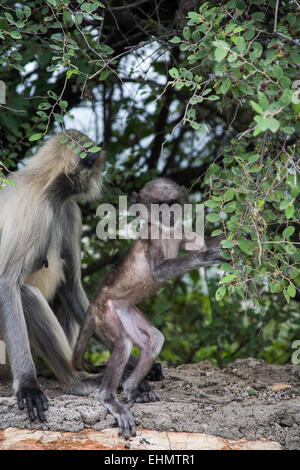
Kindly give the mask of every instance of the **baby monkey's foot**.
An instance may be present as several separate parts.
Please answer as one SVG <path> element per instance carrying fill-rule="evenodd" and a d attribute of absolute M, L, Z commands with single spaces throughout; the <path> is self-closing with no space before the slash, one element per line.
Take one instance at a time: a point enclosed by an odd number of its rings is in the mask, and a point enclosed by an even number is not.
<path fill-rule="evenodd" d="M 136 437 L 136 431 L 135 422 L 133 416 L 129 410 L 127 405 L 122 404 L 118 401 L 116 397 L 112 396 L 109 398 L 103 398 L 101 392 L 97 394 L 97 398 L 106 409 L 114 416 L 117 422 L 119 430 L 118 434 L 123 436 L 127 440 L 131 437 L 129 436 Z"/>

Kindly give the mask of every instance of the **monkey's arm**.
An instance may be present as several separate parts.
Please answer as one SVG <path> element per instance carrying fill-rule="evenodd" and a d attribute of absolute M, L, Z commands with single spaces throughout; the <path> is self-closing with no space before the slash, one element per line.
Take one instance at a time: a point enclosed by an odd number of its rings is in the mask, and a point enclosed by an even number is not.
<path fill-rule="evenodd" d="M 174 277 L 180 276 L 194 269 L 205 266 L 209 266 L 215 264 L 220 264 L 224 262 L 224 259 L 221 255 L 221 248 L 215 248 L 202 252 L 198 252 L 196 251 L 177 258 L 167 259 L 163 259 L 161 251 L 158 247 L 151 244 L 149 250 L 149 254 L 150 268 L 153 279 L 158 282 L 163 282 L 171 279 Z"/>
<path fill-rule="evenodd" d="M 41 422 L 45 421 L 44 411 L 48 408 L 46 398 L 37 385 L 36 370 L 32 359 L 26 323 L 23 312 L 22 303 L 26 295 L 23 291 L 23 298 L 21 301 L 21 295 L 20 286 L 16 285 L 10 278 L 0 277 L 0 299 L 1 327 L 7 346 L 14 380 L 13 387 L 17 397 L 19 410 L 27 407 L 30 420 L 34 421 L 37 416 Z M 36 408 L 36 415 L 33 409 Z"/>

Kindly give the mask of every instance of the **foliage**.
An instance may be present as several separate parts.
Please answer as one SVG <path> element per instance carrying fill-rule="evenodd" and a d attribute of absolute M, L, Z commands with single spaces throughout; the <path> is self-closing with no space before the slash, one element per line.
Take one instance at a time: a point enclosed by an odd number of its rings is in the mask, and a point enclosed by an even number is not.
<path fill-rule="evenodd" d="M 59 0 L 15 2 L 7 0 L 3 2 L 3 13 L 0 18 L 0 39 L 4 40 L 0 50 L 0 65 L 8 92 L 13 94 L 9 96 L 10 111 L 14 111 L 15 115 L 1 113 L 0 122 L 6 130 L 5 138 L 11 144 L 2 150 L 4 161 L 13 163 L 19 152 L 28 147 L 46 135 L 55 122 L 60 124 L 64 130 L 64 116 L 74 118 L 68 110 L 68 102 L 65 98 L 67 88 L 84 91 L 84 84 L 89 78 L 91 71 L 97 67 L 99 74 L 106 65 L 107 57 L 114 51 L 108 46 L 96 41 L 95 35 L 98 31 L 82 26 L 83 21 L 100 21 L 104 18 L 98 13 L 98 9 L 104 8 L 103 3 L 97 0 L 87 2 L 79 1 L 75 8 L 69 0 Z M 39 90 L 38 96 L 30 96 L 34 88 Z M 59 79 L 59 93 L 55 89 L 57 85 Z M 45 72 L 39 77 L 41 69 Z"/>
<path fill-rule="evenodd" d="M 227 293 L 237 292 L 243 299 L 248 296 L 259 298 L 263 291 L 274 293 L 283 292 L 287 302 L 296 295 L 296 286 L 300 279 L 299 206 L 299 150 L 297 139 L 300 129 L 299 119 L 300 105 L 299 88 L 300 82 L 296 80 L 300 57 L 297 36 L 300 30 L 300 18 L 290 11 L 284 18 L 275 18 L 273 24 L 265 22 L 266 13 L 257 8 L 262 2 L 254 1 L 250 11 L 245 1 L 231 0 L 223 7 L 211 7 L 207 2 L 201 5 L 199 12 L 188 12 L 189 19 L 181 37 L 176 36 L 169 41 L 178 44 L 185 55 L 180 67 L 168 70 L 177 89 L 188 88 L 190 96 L 183 123 L 188 122 L 201 132 L 203 125 L 197 113 L 203 101 L 216 101 L 219 110 L 229 107 L 249 109 L 248 128 L 231 140 L 230 145 L 224 146 L 222 164 L 212 163 L 201 186 L 208 186 L 208 198 L 204 203 L 210 210 L 206 219 L 224 229 L 228 237 L 222 244 L 227 259 L 232 261 L 232 265 L 224 264 L 223 269 L 227 274 L 221 280 L 215 297 L 220 301 Z M 264 313 L 267 306 L 260 304 L 260 310 Z M 222 233 L 218 228 L 214 233 Z M 287 2 L 290 8 L 293 2 Z"/>
<path fill-rule="evenodd" d="M 299 2 L 271 0 L 231 0 L 227 2 L 187 0 L 140 1 L 56 0 L 2 0 L 0 17 L 0 72 L 6 87 L 6 103 L 0 106 L 0 185 L 10 184 L 7 169 L 15 171 L 47 135 L 71 127 L 79 128 L 97 142 L 104 138 L 106 154 L 105 185 L 103 201 L 117 205 L 119 195 L 129 195 L 155 176 L 167 176 L 186 186 L 193 202 L 204 202 L 206 209 L 206 235 L 226 230 L 227 239 L 222 245 L 232 263 L 223 264 L 221 271 L 207 269 L 200 274 L 196 271 L 168 285 L 140 306 L 156 326 L 162 329 L 167 339 L 161 357 L 172 364 L 209 359 L 221 365 L 237 357 L 250 355 L 284 363 L 290 358 L 292 341 L 300 336 L 299 290 L 299 117 L 300 109 L 297 76 L 299 60 Z M 101 279 L 129 244 L 127 240 L 99 240 L 96 235 L 95 203 L 82 208 L 84 218 L 82 252 L 83 277 L 86 290 L 91 298 Z M 94 360 L 107 357 L 92 343 L 90 353 Z"/>

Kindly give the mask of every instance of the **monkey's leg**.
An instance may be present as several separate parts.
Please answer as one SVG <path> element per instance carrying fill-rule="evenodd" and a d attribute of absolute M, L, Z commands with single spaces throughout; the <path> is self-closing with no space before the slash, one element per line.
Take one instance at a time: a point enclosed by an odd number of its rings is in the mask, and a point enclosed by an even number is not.
<path fill-rule="evenodd" d="M 135 437 L 136 431 L 134 419 L 127 406 L 123 404 L 117 399 L 116 394 L 121 378 L 130 355 L 132 344 L 127 334 L 124 330 L 122 325 L 111 302 L 108 301 L 99 321 L 102 328 L 107 334 L 109 341 L 114 345 L 107 365 L 104 374 L 100 389 L 97 394 L 97 398 L 101 403 L 114 416 L 117 421 L 119 429 L 119 435 L 123 435 L 125 439 L 129 439 L 130 434 Z"/>
<path fill-rule="evenodd" d="M 36 377 L 36 372 L 31 353 L 29 339 L 25 320 L 22 308 L 20 287 L 8 279 L 0 278 L 0 298 L 1 328 L 7 345 L 13 377 L 13 388 L 18 400 L 18 405 L 21 410 L 25 408 L 24 400 L 25 401 L 30 420 L 34 421 L 36 417 L 34 407 L 36 408 L 36 413 L 40 421 L 45 421 L 44 411 L 47 409 L 47 400 L 39 388 Z"/>
<path fill-rule="evenodd" d="M 142 392 L 150 391 L 151 387 L 147 380 L 152 381 L 161 381 L 165 379 L 165 377 L 163 374 L 161 363 L 158 362 L 153 364 L 147 375 L 144 379 L 140 381 L 139 386 L 139 390 Z M 136 356 L 131 355 L 126 366 L 126 368 L 121 381 L 123 383 L 131 374 L 136 366 L 138 359 Z"/>
<path fill-rule="evenodd" d="M 22 289 L 22 302 L 30 340 L 33 347 L 42 357 L 48 364 L 58 378 L 63 384 L 66 390 L 71 393 L 83 395 L 90 393 L 98 387 L 100 380 L 99 376 L 92 376 L 83 372 L 80 373 L 75 371 L 72 366 L 72 351 L 62 327 L 39 290 L 33 286 L 27 285 Z"/>
<path fill-rule="evenodd" d="M 154 390 L 143 392 L 139 391 L 139 382 L 146 376 L 160 352 L 164 342 L 164 336 L 154 326 L 150 324 L 139 310 L 135 306 L 116 304 L 116 310 L 123 325 L 132 342 L 139 348 L 140 354 L 136 366 L 131 374 L 123 384 L 123 390 L 131 405 L 135 402 L 147 402 L 160 400 L 158 396 Z"/>

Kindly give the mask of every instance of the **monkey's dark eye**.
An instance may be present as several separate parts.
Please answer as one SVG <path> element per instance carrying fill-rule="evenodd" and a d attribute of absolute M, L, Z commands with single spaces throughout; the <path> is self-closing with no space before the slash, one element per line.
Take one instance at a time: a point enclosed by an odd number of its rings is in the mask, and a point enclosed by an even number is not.
<path fill-rule="evenodd" d="M 158 201 L 153 201 L 152 204 L 157 204 L 159 205 L 166 204 L 170 206 L 172 206 L 174 204 L 181 204 L 181 202 L 177 200 L 173 199 L 175 200 L 167 200 L 163 201 L 157 200 Z"/>

